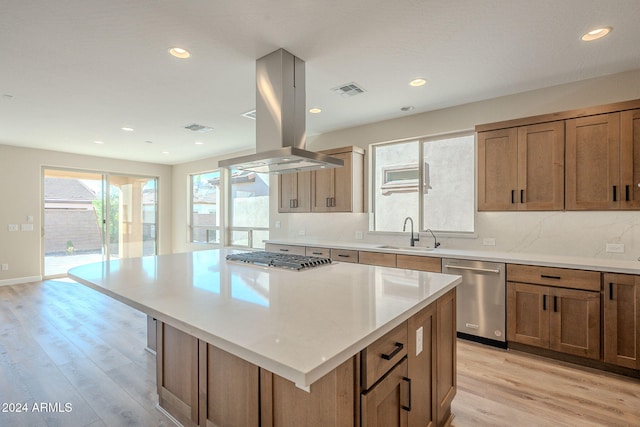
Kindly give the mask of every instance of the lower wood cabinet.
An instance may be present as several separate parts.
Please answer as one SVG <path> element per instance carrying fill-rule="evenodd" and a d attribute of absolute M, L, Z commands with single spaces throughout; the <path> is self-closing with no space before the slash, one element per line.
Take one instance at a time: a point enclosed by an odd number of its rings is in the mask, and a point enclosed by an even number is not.
<path fill-rule="evenodd" d="M 606 273 L 603 280 L 604 284 L 604 362 L 633 369 L 640 369 L 640 276 L 623 274 L 612 274 Z"/>
<path fill-rule="evenodd" d="M 361 399 L 361 408 L 362 412 L 361 427 L 408 427 L 408 415 L 412 409 L 411 388 L 411 380 L 408 376 L 408 363 L 406 355 L 385 377 L 369 390 L 362 394 Z"/>
<path fill-rule="evenodd" d="M 194 337 L 157 320 L 157 348 L 156 352 L 157 386 L 159 405 L 184 425 L 197 425 L 199 420 L 198 393 L 198 340 Z"/>
<path fill-rule="evenodd" d="M 600 293 L 598 292 L 559 288 L 512 282 L 507 282 L 507 340 L 511 341 L 593 359 L 600 359 Z"/>
<path fill-rule="evenodd" d="M 455 288 L 311 385 L 309 391 L 301 390 L 292 382 L 211 345 L 162 322 L 157 321 L 157 376 L 159 404 L 185 426 L 266 427 L 306 426 L 311 427 L 407 426 L 412 427 L 440 426 L 449 424 L 452 418 L 450 406 L 456 391 Z"/>
<path fill-rule="evenodd" d="M 392 253 L 373 252 L 363 251 L 359 251 L 358 256 L 358 263 L 363 264 L 374 265 L 388 267 L 396 267 L 396 254 Z"/>

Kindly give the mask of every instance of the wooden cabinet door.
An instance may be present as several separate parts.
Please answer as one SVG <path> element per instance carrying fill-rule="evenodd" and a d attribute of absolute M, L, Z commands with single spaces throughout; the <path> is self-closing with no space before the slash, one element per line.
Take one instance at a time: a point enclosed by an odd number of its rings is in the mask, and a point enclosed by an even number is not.
<path fill-rule="evenodd" d="M 185 425 L 193 425 L 198 424 L 199 409 L 198 388 L 198 340 L 194 337 L 157 320 L 157 349 L 156 354 L 157 386 L 159 405 Z"/>
<path fill-rule="evenodd" d="M 507 340 L 538 347 L 545 348 L 549 348 L 549 306 L 548 287 L 514 282 L 507 282 Z"/>
<path fill-rule="evenodd" d="M 435 390 L 436 394 L 436 426 L 447 425 L 452 421 L 451 404 L 455 396 L 457 387 L 456 326 L 456 289 L 454 289 L 438 299 L 436 303 L 437 316 L 436 335 L 437 348 L 436 349 L 436 386 Z"/>
<path fill-rule="evenodd" d="M 517 192 L 518 210 L 562 210 L 564 206 L 564 121 L 557 121 L 518 128 L 518 179 Z"/>
<path fill-rule="evenodd" d="M 405 357 L 402 362 L 398 363 L 383 379 L 367 392 L 361 396 L 361 427 L 407 427 L 408 421 L 408 414 L 414 403 L 409 401 L 411 382 L 408 378 L 408 364 Z"/>
<path fill-rule="evenodd" d="M 412 410 L 408 414 L 408 427 L 427 427 L 434 426 L 436 421 L 435 388 L 436 388 L 435 353 L 438 344 L 436 340 L 437 330 L 436 304 L 431 304 L 408 320 L 408 368 L 411 381 Z"/>
<path fill-rule="evenodd" d="M 640 110 L 629 110 L 621 113 L 621 127 L 620 170 L 621 202 L 621 208 L 626 209 L 636 209 L 640 208 Z"/>
<path fill-rule="evenodd" d="M 550 288 L 550 327 L 549 331 L 550 337 L 550 349 L 564 353 L 596 359 L 600 359 L 600 293 L 560 288 Z"/>
<path fill-rule="evenodd" d="M 199 344 L 200 424 L 204 427 L 224 426 L 235 427 L 259 427 L 259 367 L 204 342 L 200 341 Z"/>
<path fill-rule="evenodd" d="M 279 187 L 279 212 L 283 213 L 290 212 L 310 212 L 310 196 L 311 176 L 311 172 L 300 172 L 298 173 L 291 173 L 283 174 L 278 177 Z"/>
<path fill-rule="evenodd" d="M 312 172 L 311 184 L 312 188 L 312 201 L 311 210 L 315 212 L 347 212 L 352 211 L 352 184 L 352 152 L 331 154 L 331 156 L 345 161 L 343 167 L 324 170 L 319 170 Z"/>
<path fill-rule="evenodd" d="M 635 369 L 640 369 L 640 276 L 620 274 L 604 274 L 604 362 Z"/>
<path fill-rule="evenodd" d="M 517 187 L 517 132 L 515 128 L 478 133 L 478 211 L 495 211 L 516 210 L 518 205 L 516 193 Z"/>
<path fill-rule="evenodd" d="M 566 120 L 566 155 L 565 202 L 567 210 L 601 210 L 616 209 L 620 206 L 621 192 L 619 174 L 620 138 L 620 112 Z"/>
<path fill-rule="evenodd" d="M 336 180 L 335 169 L 328 169 L 324 170 L 312 171 L 311 211 L 316 212 L 330 212 L 332 209 L 333 199 L 335 196 L 335 182 Z"/>

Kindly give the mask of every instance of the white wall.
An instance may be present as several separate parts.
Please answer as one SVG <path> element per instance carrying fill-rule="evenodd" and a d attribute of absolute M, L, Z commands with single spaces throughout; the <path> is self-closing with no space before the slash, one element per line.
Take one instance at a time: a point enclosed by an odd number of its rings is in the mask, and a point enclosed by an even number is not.
<path fill-rule="evenodd" d="M 90 171 L 149 176 L 158 178 L 159 253 L 169 253 L 172 247 L 171 234 L 172 221 L 171 216 L 172 197 L 171 166 L 111 159 L 43 150 L 22 148 L 5 145 L 0 145 L 0 220 L 0 263 L 9 264 L 9 271 L 0 271 L 0 284 L 20 283 L 25 281 L 38 280 L 42 274 L 41 268 L 42 260 L 41 246 L 42 210 L 42 166 L 75 169 Z M 28 215 L 34 216 L 34 232 L 8 232 L 7 224 L 24 224 Z"/>
<path fill-rule="evenodd" d="M 332 132 L 308 138 L 307 149 L 318 150 L 353 145 L 368 149 L 369 144 L 474 129 L 475 125 L 586 107 L 640 98 L 640 69 L 627 72 L 459 106 Z M 472 238 L 442 238 L 443 247 L 555 254 L 622 259 L 636 259 L 640 254 L 640 212 L 505 212 L 501 213 L 483 212 L 476 214 L 476 236 Z M 369 214 L 278 214 L 276 202 L 271 204 L 271 238 L 348 241 L 355 241 L 355 231 L 364 231 L 366 242 L 406 244 L 409 238 L 404 235 L 368 234 Z M 625 254 L 604 253 L 606 242 L 625 244 Z M 496 238 L 496 247 L 481 246 L 484 237 Z M 273 227 L 277 220 L 283 226 L 278 229 Z M 425 235 L 420 244 L 425 245 L 428 239 Z"/>

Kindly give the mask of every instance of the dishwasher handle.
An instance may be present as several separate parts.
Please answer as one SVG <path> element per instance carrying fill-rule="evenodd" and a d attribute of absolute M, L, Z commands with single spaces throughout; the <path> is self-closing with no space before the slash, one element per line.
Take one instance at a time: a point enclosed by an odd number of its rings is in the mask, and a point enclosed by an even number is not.
<path fill-rule="evenodd" d="M 489 269 L 473 267 L 462 266 L 452 265 L 447 264 L 443 267 L 447 268 L 465 270 L 491 273 L 500 274 L 500 269 Z"/>

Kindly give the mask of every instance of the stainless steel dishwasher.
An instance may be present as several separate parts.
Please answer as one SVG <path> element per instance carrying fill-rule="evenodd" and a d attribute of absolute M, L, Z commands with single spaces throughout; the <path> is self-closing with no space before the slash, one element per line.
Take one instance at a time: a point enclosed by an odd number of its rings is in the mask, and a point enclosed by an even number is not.
<path fill-rule="evenodd" d="M 442 273 L 462 275 L 462 282 L 457 288 L 457 333 L 458 337 L 506 348 L 506 343 L 505 274 L 505 264 L 481 261 L 442 258 Z"/>

